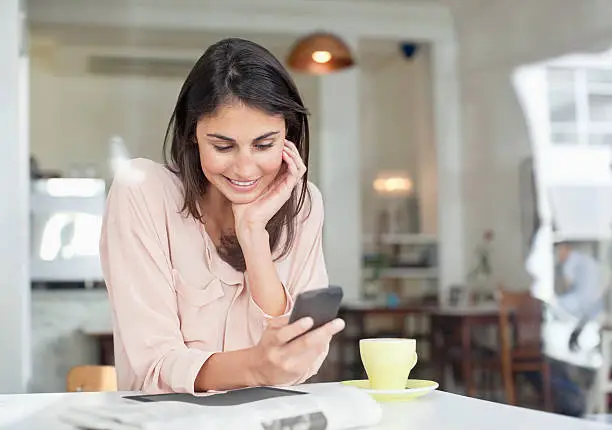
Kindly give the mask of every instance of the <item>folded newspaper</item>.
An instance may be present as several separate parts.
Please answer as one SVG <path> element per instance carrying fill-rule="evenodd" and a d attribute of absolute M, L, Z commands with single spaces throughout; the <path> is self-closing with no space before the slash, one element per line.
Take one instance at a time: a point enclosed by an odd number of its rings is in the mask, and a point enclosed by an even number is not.
<path fill-rule="evenodd" d="M 188 429 L 207 430 L 255 429 L 266 430 L 338 430 L 369 427 L 378 424 L 382 416 L 381 408 L 369 395 L 356 388 L 335 384 L 305 385 L 294 388 L 307 394 L 276 397 L 230 406 L 213 406 L 173 401 L 143 403 L 119 397 L 114 402 L 101 405 L 67 406 L 60 414 L 60 419 L 78 429 L 95 430 L 180 430 Z"/>

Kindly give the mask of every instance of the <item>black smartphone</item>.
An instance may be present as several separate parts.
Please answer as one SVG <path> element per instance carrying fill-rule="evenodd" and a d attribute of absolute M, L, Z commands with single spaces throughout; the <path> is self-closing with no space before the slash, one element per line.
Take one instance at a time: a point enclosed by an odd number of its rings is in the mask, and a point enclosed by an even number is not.
<path fill-rule="evenodd" d="M 304 317 L 312 317 L 314 324 L 311 330 L 321 326 L 331 321 L 337 317 L 340 306 L 343 296 L 342 288 L 338 286 L 330 286 L 325 288 L 307 291 L 298 295 L 295 301 L 293 309 L 290 316 L 289 323 L 292 323 Z"/>

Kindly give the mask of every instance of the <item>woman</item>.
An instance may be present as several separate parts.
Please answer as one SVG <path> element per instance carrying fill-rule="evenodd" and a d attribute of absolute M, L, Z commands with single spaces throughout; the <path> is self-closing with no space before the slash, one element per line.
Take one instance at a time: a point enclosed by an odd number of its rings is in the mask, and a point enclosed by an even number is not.
<path fill-rule="evenodd" d="M 305 318 L 292 324 L 287 324 L 295 295 L 306 290 L 326 287 L 328 283 L 322 250 L 323 207 L 320 192 L 307 181 L 306 168 L 309 139 L 307 113 L 296 87 L 286 70 L 267 50 L 249 41 L 229 38 L 211 46 L 196 63 L 182 87 L 167 130 L 164 151 L 169 144 L 169 157 L 164 166 L 145 159 L 134 160 L 117 174 L 110 190 L 101 239 L 101 260 L 113 311 L 116 368 L 120 390 L 141 390 L 149 393 L 221 390 L 260 385 L 282 385 L 300 383 L 316 373 L 326 355 L 331 337 L 345 327 L 341 319 L 309 332 L 313 319 Z"/>

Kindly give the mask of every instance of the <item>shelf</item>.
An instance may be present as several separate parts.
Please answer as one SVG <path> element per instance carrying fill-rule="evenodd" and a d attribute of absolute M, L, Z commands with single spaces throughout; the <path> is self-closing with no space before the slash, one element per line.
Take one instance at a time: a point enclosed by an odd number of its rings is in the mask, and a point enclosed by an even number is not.
<path fill-rule="evenodd" d="M 399 267 L 395 268 L 389 268 L 381 270 L 380 278 L 385 279 L 436 279 L 438 276 L 438 270 L 435 268 L 408 268 Z M 363 270 L 365 277 L 371 277 L 374 269 L 370 268 L 364 268 Z"/>

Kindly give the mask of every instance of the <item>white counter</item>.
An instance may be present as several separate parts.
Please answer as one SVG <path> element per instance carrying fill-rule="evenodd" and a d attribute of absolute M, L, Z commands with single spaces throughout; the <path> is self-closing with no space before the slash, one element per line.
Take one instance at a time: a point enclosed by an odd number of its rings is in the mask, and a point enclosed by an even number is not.
<path fill-rule="evenodd" d="M 422 398 L 403 403 L 391 403 L 383 404 L 383 421 L 375 428 L 381 430 L 403 430 L 407 429 L 424 430 L 519 430 L 542 429 L 567 430 L 599 430 L 612 428 L 605 424 L 494 403 L 437 391 Z M 0 396 L 0 429 L 5 425 L 12 430 L 68 430 L 71 428 L 58 420 L 57 415 L 61 408 L 67 405 L 97 405 L 102 406 L 116 400 L 120 393 L 77 393 L 73 394 L 32 394 Z"/>

